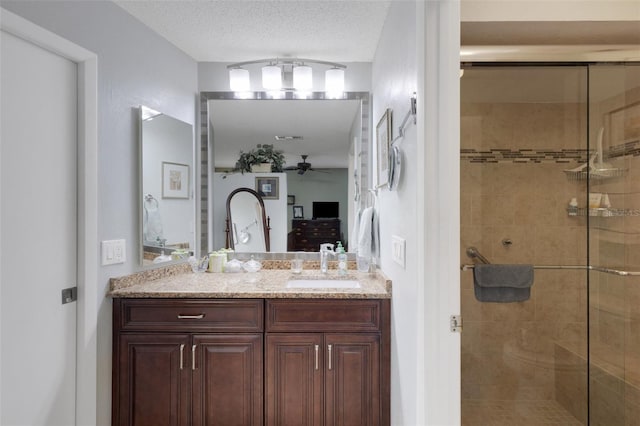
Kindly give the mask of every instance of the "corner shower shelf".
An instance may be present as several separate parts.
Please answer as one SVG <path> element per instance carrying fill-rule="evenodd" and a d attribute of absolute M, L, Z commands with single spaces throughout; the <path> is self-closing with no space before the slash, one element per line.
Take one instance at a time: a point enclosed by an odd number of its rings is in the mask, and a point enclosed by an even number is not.
<path fill-rule="evenodd" d="M 584 180 L 595 181 L 601 181 L 613 178 L 622 177 L 626 175 L 627 169 L 613 168 L 606 169 L 602 169 L 590 172 L 585 170 L 581 171 L 569 170 L 564 170 L 565 175 L 569 180 L 578 181 Z"/>
<path fill-rule="evenodd" d="M 587 216 L 596 217 L 621 217 L 640 216 L 640 209 L 626 209 L 604 208 L 574 208 L 570 207 L 566 209 L 569 216 L 578 216 L 583 217 Z"/>

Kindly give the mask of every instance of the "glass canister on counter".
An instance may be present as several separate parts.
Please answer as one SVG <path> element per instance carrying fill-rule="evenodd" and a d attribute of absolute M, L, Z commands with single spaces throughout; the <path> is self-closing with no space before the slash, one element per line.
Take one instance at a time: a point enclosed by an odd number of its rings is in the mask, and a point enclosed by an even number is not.
<path fill-rule="evenodd" d="M 190 254 L 188 250 L 184 249 L 177 249 L 171 252 L 171 260 L 177 260 L 188 259 Z"/>
<path fill-rule="evenodd" d="M 230 249 L 220 249 L 220 250 L 209 253 L 209 272 L 224 272 L 225 266 L 228 260 L 227 253 L 234 251 Z"/>

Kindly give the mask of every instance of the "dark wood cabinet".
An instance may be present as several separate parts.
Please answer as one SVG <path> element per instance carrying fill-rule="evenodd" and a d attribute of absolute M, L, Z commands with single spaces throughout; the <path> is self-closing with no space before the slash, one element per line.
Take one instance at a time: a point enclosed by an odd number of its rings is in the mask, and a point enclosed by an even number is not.
<path fill-rule="evenodd" d="M 193 336 L 195 358 L 192 392 L 192 422 L 193 426 L 204 425 L 262 425 L 263 398 L 262 394 L 263 356 L 262 335 L 197 335 Z"/>
<path fill-rule="evenodd" d="M 381 424 L 380 367 L 380 337 L 378 333 L 356 334 L 273 333 L 267 334 L 266 349 L 266 425 L 355 425 L 372 426 Z"/>
<path fill-rule="evenodd" d="M 114 348 L 112 425 L 156 426 L 208 425 L 215 426 L 240 425 L 255 426 L 263 424 L 263 301 L 243 299 L 235 300 L 168 300 L 146 299 L 114 299 Z"/>
<path fill-rule="evenodd" d="M 118 392 L 113 394 L 113 406 L 118 408 L 113 413 L 112 425 L 160 426 L 189 425 L 190 375 L 190 371 L 180 366 L 181 358 L 184 362 L 184 351 L 189 343 L 189 336 L 172 334 L 162 335 L 151 335 L 134 333 L 119 336 L 118 343 L 119 350 L 114 354 L 114 382 L 118 383 Z"/>
<path fill-rule="evenodd" d="M 331 243 L 335 245 L 336 241 L 342 240 L 341 235 L 341 223 L 340 219 L 317 219 L 313 220 L 307 219 L 292 219 L 291 243 L 292 247 L 288 247 L 289 251 L 312 251 L 316 252 L 320 250 L 320 245 L 324 243 Z"/>
<path fill-rule="evenodd" d="M 388 302 L 379 300 L 267 300 L 266 311 L 265 400 L 265 424 L 270 426 L 293 425 L 321 426 L 360 425 L 365 426 L 388 425 L 390 421 L 389 412 L 389 352 L 388 329 L 385 325 L 388 318 Z"/>
<path fill-rule="evenodd" d="M 276 333 L 266 335 L 265 395 L 266 425 L 292 425 L 301 426 L 324 425 L 324 372 L 321 349 L 323 342 L 322 335 L 309 333 L 299 334 Z"/>
<path fill-rule="evenodd" d="M 390 419 L 390 299 L 143 299 L 113 299 L 113 396 L 112 425 L 159 426 L 303 425 L 316 426 L 389 426 Z"/>
<path fill-rule="evenodd" d="M 327 348 L 327 360 L 325 364 L 325 426 L 352 425 L 362 425 L 377 426 L 381 424 L 380 350 L 380 335 L 376 334 L 325 334 L 325 348 Z"/>

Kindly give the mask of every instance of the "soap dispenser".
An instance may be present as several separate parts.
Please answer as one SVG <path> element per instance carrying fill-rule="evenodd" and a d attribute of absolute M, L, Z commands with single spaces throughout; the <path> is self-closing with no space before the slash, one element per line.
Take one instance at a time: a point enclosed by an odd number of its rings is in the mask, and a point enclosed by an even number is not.
<path fill-rule="evenodd" d="M 569 217 L 570 216 L 577 216 L 578 212 L 578 205 L 577 198 L 573 197 L 570 201 L 567 209 Z"/>
<path fill-rule="evenodd" d="M 336 252 L 338 263 L 338 274 L 341 275 L 346 275 L 347 273 L 347 256 L 345 250 L 340 241 L 338 241 L 337 244 Z"/>

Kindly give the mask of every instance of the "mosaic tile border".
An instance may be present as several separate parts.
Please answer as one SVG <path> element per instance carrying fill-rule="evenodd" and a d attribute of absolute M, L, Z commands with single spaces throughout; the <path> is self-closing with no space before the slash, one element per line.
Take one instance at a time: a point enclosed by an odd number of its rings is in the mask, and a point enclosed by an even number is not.
<path fill-rule="evenodd" d="M 531 163 L 584 163 L 588 161 L 591 151 L 584 149 L 564 149 L 560 150 L 546 149 L 521 149 L 515 150 L 504 148 L 491 148 L 482 150 L 472 149 L 460 149 L 460 161 L 467 161 L 471 163 L 520 163 L 524 164 Z M 640 140 L 634 140 L 613 146 L 605 152 L 605 159 L 629 156 L 640 157 Z"/>
<path fill-rule="evenodd" d="M 572 163 L 570 162 L 582 163 L 588 161 L 588 151 L 584 149 L 557 150 L 545 149 L 522 149 L 516 150 L 495 148 L 485 150 L 467 149 L 461 149 L 461 160 L 467 160 L 472 163 L 504 163 L 508 162 L 517 163 L 541 163 L 545 162 L 564 163 Z"/>

